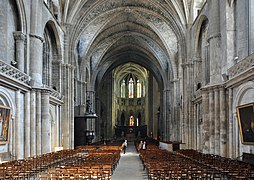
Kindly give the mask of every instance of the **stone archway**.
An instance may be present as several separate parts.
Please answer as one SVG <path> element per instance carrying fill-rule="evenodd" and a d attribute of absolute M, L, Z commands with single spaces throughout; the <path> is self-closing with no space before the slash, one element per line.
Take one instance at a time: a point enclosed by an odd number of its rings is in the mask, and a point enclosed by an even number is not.
<path fill-rule="evenodd" d="M 180 92 L 178 90 L 180 85 L 178 80 L 180 64 L 185 60 L 185 49 L 185 41 L 183 20 L 176 15 L 181 11 L 173 8 L 176 5 L 169 3 L 165 4 L 167 10 L 162 6 L 150 0 L 146 1 L 120 1 L 114 0 L 106 1 L 91 2 L 88 14 L 84 13 L 89 7 L 80 5 L 82 10 L 72 17 L 71 23 L 75 23 L 75 30 L 70 26 L 70 51 L 79 54 L 73 60 L 73 64 L 77 65 L 77 79 L 83 80 L 88 78 L 86 88 L 86 90 L 93 93 L 96 99 L 99 91 L 104 90 L 108 93 L 105 98 L 101 97 L 104 93 L 100 93 L 99 98 L 106 106 L 106 119 L 107 132 L 113 131 L 113 127 L 117 121 L 118 116 L 113 113 L 116 111 L 115 105 L 114 92 L 112 87 L 116 85 L 114 73 L 115 69 L 129 63 L 133 63 L 143 67 L 149 71 L 149 80 L 151 85 L 154 89 L 150 91 L 150 97 L 146 99 L 148 113 L 144 113 L 142 117 L 147 124 L 152 124 L 157 117 L 157 107 L 161 106 L 160 120 L 160 128 L 164 128 L 165 140 L 179 140 L 179 132 L 173 132 L 173 123 L 180 124 L 180 120 L 171 120 L 179 117 L 179 106 L 171 106 L 172 102 L 176 103 Z M 153 125 L 148 125 L 149 131 L 157 132 L 157 127 Z M 87 93 L 85 97 L 76 97 L 83 99 L 87 98 Z M 88 68 L 89 75 L 86 73 Z M 154 101 L 156 103 L 153 108 Z M 175 126 L 180 128 L 180 125 Z"/>

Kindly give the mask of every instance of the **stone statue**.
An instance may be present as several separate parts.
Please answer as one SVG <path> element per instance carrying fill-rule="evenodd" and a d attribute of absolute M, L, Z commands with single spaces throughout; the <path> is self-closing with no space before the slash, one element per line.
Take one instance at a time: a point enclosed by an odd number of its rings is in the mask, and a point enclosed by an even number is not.
<path fill-rule="evenodd" d="M 92 104 L 89 99 L 88 101 L 87 99 L 86 104 L 86 114 L 88 114 L 92 113 L 92 108 L 91 110 L 92 106 L 91 108 Z"/>

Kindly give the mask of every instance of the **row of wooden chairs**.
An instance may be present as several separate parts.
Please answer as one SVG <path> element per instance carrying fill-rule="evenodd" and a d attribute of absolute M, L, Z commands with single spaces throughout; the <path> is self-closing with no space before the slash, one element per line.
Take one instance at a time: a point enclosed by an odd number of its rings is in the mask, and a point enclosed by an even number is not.
<path fill-rule="evenodd" d="M 87 152 L 88 152 L 88 156 L 82 157 L 83 158 L 78 157 L 61 163 L 60 167 L 49 168 L 48 170 L 44 172 L 40 172 L 38 178 L 43 180 L 46 179 L 100 179 L 102 180 L 107 179 L 111 179 L 114 169 L 118 163 L 120 158 L 120 150 L 117 148 L 110 146 L 101 148 L 101 147 L 86 146 L 84 147 L 79 147 L 79 149 L 86 148 Z"/>
<path fill-rule="evenodd" d="M 244 163 L 235 161 L 228 158 L 223 158 L 219 156 L 211 155 L 206 155 L 198 152 L 194 150 L 182 150 L 175 152 L 171 152 L 164 150 L 159 149 L 158 146 L 151 145 L 144 151 L 140 151 L 140 157 L 143 163 L 144 167 L 147 171 L 149 179 L 254 179 L 254 171 L 253 167 L 249 164 Z"/>
<path fill-rule="evenodd" d="M 224 174 L 225 174 L 230 178 L 238 178 L 247 179 L 249 178 L 254 179 L 254 168 L 251 164 L 236 160 L 212 154 L 205 154 L 197 151 L 195 150 L 190 149 L 186 150 L 179 150 L 177 153 L 182 156 L 191 159 L 192 161 L 196 161 L 219 171 Z"/>
<path fill-rule="evenodd" d="M 29 178 L 35 176 L 38 172 L 43 171 L 49 167 L 67 159 L 72 158 L 79 155 L 81 151 L 82 150 L 64 150 L 56 152 L 48 153 L 36 156 L 23 159 L 10 161 L 0 164 L 0 179 L 9 179 L 7 178 L 14 179 Z"/>
<path fill-rule="evenodd" d="M 71 179 L 75 176 L 75 180 L 79 175 L 79 179 L 84 179 L 89 176 L 91 180 L 97 177 L 102 177 L 98 179 L 105 179 L 110 178 L 114 169 L 118 163 L 120 158 L 120 151 L 118 147 L 113 146 L 105 147 L 101 148 L 97 146 L 97 147 L 80 148 L 72 150 L 64 150 L 56 152 L 49 153 L 20 160 L 15 160 L 0 164 L 0 179 L 33 179 L 31 178 L 40 179 L 52 179 L 53 174 L 59 178 L 57 179 L 68 179 L 68 175 Z M 68 173 L 73 168 L 75 169 L 75 173 Z M 95 168 L 96 164 L 100 166 L 100 168 Z M 55 168 L 54 172 L 51 168 Z"/>
<path fill-rule="evenodd" d="M 58 167 L 50 168 L 46 171 L 44 172 L 40 172 L 38 176 L 38 179 L 44 180 L 49 179 L 100 179 L 102 180 L 107 179 L 111 179 L 112 174 L 112 170 L 111 165 L 104 165 L 100 166 L 78 166 Z"/>

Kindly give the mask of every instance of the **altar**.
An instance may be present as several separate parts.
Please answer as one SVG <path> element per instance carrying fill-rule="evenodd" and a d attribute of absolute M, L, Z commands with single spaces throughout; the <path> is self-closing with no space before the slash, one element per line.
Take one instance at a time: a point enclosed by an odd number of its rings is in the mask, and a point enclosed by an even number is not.
<path fill-rule="evenodd" d="M 117 138 L 125 138 L 130 141 L 132 141 L 137 138 L 139 137 L 143 138 L 147 136 L 147 125 L 139 126 L 117 126 L 116 124 L 115 129 L 115 134 Z"/>

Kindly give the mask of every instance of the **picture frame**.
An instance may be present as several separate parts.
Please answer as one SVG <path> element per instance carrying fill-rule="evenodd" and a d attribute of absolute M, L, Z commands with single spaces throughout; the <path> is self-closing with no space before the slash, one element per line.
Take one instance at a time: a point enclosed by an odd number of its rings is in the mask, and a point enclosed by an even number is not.
<path fill-rule="evenodd" d="M 9 135 L 10 131 L 9 133 L 10 126 L 11 112 L 11 108 L 9 107 L 4 106 L 0 105 L 0 141 L 4 142 L 8 142 L 9 140 Z"/>
<path fill-rule="evenodd" d="M 254 145 L 254 103 L 252 103 L 250 104 L 242 105 L 237 107 L 237 114 L 239 127 L 240 135 L 242 143 L 243 144 L 250 145 Z"/>

